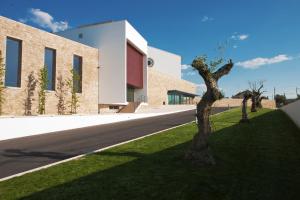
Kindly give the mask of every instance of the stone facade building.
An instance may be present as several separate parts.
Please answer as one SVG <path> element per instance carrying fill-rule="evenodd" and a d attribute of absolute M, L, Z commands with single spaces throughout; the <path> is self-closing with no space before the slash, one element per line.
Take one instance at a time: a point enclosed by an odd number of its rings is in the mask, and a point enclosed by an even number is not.
<path fill-rule="evenodd" d="M 71 78 L 71 69 L 79 75 L 79 80 L 74 82 L 79 100 L 79 105 L 77 113 L 83 113 L 87 114 L 98 113 L 102 109 L 113 109 L 118 112 L 125 107 L 130 106 L 135 109 L 137 105 L 144 104 L 149 105 L 192 104 L 196 93 L 196 85 L 190 82 L 181 79 L 181 57 L 175 54 L 152 47 L 149 47 L 147 41 L 125 20 L 113 22 L 98 23 L 84 26 L 53 34 L 7 18 L 0 16 L 0 50 L 4 59 L 5 69 L 5 101 L 3 108 L 3 115 L 24 115 L 28 78 L 32 72 L 37 80 L 41 68 L 47 68 L 48 80 L 46 98 L 45 114 L 57 114 L 58 99 L 56 95 L 58 88 L 58 78 L 62 77 L 64 81 Z M 37 86 L 34 93 L 32 108 L 32 114 L 36 116 L 38 108 L 38 96 L 39 86 Z M 71 101 L 71 93 L 69 88 L 66 94 L 66 103 Z M 71 110 L 67 106 L 66 114 Z"/>
<path fill-rule="evenodd" d="M 74 65 L 73 61 L 75 56 L 79 57 L 82 61 L 82 91 L 78 94 L 80 103 L 79 104 L 78 113 L 97 113 L 98 95 L 98 63 L 99 53 L 98 49 L 93 48 L 47 32 L 0 16 L 0 49 L 4 58 L 6 66 L 5 97 L 5 101 L 3 107 L 3 114 L 8 115 L 24 115 L 25 103 L 28 76 L 32 71 L 37 79 L 38 75 L 40 69 L 45 66 L 46 55 L 46 50 L 50 49 L 54 54 L 53 58 L 55 61 L 52 74 L 53 87 L 46 91 L 46 114 L 57 114 L 57 104 L 58 100 L 55 93 L 57 79 L 60 75 L 65 79 L 70 78 L 71 73 L 70 71 Z M 32 107 L 32 113 L 36 115 L 38 104 L 38 86 L 37 86 Z M 65 99 L 70 102 L 70 92 Z M 7 81 L 9 78 L 11 81 Z"/>

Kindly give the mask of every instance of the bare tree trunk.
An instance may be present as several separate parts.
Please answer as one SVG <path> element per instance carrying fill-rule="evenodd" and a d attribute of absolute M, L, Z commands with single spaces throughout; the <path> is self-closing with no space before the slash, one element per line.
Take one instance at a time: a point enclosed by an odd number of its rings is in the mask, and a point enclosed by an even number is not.
<path fill-rule="evenodd" d="M 208 96 L 209 95 L 204 95 L 202 99 L 197 105 L 197 115 L 196 115 L 198 123 L 197 125 L 198 127 L 198 133 L 194 136 L 191 147 L 186 153 L 185 158 L 191 160 L 196 164 L 199 165 L 214 165 L 215 161 L 210 151 L 210 149 L 208 143 L 208 138 L 211 133 L 211 126 L 209 116 L 210 118 L 211 107 L 214 101 L 211 100 Z"/>
<path fill-rule="evenodd" d="M 193 61 L 192 65 L 198 72 L 203 79 L 206 85 L 207 90 L 203 96 L 201 100 L 197 105 L 197 110 L 198 132 L 194 137 L 190 149 L 185 153 L 185 158 L 190 160 L 194 163 L 200 165 L 214 165 L 215 161 L 210 151 L 208 142 L 208 138 L 212 131 L 210 122 L 210 118 L 211 108 L 213 104 L 216 100 L 220 99 L 222 95 L 218 87 L 218 80 L 223 76 L 229 73 L 233 66 L 233 64 L 231 60 L 216 71 L 212 72 L 214 67 L 215 67 L 222 62 L 222 59 L 214 62 L 210 62 L 211 69 L 206 62 L 206 57 L 198 57 Z"/>
<path fill-rule="evenodd" d="M 249 122 L 247 111 L 247 103 L 248 99 L 252 96 L 251 95 L 250 93 L 246 93 L 245 95 L 244 93 L 244 97 L 242 103 L 242 119 L 240 121 L 241 123 L 245 122 Z"/>
<path fill-rule="evenodd" d="M 254 94 L 251 99 L 252 102 L 251 107 L 251 112 L 257 112 L 256 105 L 257 105 L 256 100 L 256 98 Z"/>

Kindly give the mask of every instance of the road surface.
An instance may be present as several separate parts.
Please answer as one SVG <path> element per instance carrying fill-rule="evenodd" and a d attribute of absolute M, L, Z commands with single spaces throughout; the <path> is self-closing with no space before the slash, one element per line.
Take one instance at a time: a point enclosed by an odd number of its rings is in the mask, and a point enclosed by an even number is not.
<path fill-rule="evenodd" d="M 106 147 L 146 135 L 169 128 L 193 121 L 195 118 L 195 110 L 181 112 L 152 117 L 133 120 L 109 124 L 62 131 L 51 133 L 1 141 L 0 142 L 0 178 L 6 177 L 29 170 L 56 162 L 79 155 L 87 153 Z M 228 108 L 215 108 L 212 113 L 217 113 L 225 110 Z M 50 124 L 51 126 L 55 126 L 55 124 Z"/>

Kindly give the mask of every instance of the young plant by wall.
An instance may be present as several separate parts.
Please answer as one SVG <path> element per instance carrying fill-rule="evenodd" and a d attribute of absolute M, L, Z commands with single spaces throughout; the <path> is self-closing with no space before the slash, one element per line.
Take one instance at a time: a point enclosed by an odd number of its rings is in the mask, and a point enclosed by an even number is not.
<path fill-rule="evenodd" d="M 5 93 L 4 95 L 5 91 L 4 92 L 5 85 L 4 83 L 5 79 L 5 67 L 4 60 L 2 56 L 2 52 L 0 50 L 0 115 L 4 114 L 3 113 L 3 105 L 5 101 Z"/>
<path fill-rule="evenodd" d="M 69 102 L 70 112 L 71 114 L 75 114 L 77 113 L 77 109 L 79 106 L 79 98 L 77 94 L 78 90 L 78 85 L 75 84 L 80 81 L 80 77 L 78 73 L 72 69 L 70 72 L 71 72 L 71 79 L 70 77 L 67 81 L 67 85 L 69 88 L 71 92 L 71 101 Z"/>
<path fill-rule="evenodd" d="M 32 115 L 32 105 L 34 100 L 34 94 L 37 84 L 38 81 L 36 79 L 34 75 L 34 72 L 31 72 L 28 76 L 26 88 L 26 97 L 24 107 L 25 105 L 25 112 L 24 114 L 28 116 L 31 115 Z"/>
<path fill-rule="evenodd" d="M 57 108 L 58 114 L 61 115 L 65 114 L 66 108 L 66 101 L 65 101 L 67 93 L 67 85 L 65 79 L 64 81 L 61 75 L 57 78 L 57 85 L 56 92 L 55 94 L 58 99 Z"/>
<path fill-rule="evenodd" d="M 45 114 L 46 95 L 46 93 L 48 82 L 48 73 L 47 68 L 45 65 L 44 67 L 40 69 L 39 74 L 38 80 L 39 84 L 39 90 L 38 95 L 39 99 L 38 112 L 40 114 Z"/>

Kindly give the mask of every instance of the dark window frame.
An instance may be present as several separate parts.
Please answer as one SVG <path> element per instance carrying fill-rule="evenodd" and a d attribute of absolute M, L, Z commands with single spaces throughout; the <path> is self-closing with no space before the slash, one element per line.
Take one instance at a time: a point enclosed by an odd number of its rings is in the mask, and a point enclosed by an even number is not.
<path fill-rule="evenodd" d="M 76 93 L 82 93 L 82 87 L 83 71 L 83 57 L 76 54 L 73 54 L 73 70 L 75 70 L 75 68 L 74 61 L 75 57 L 79 58 L 79 73 L 78 71 L 79 79 L 79 87 L 77 89 Z M 73 83 L 74 85 L 74 82 Z"/>
<path fill-rule="evenodd" d="M 53 58 L 52 65 L 53 63 L 52 68 L 52 80 L 51 91 L 55 91 L 56 89 L 56 66 L 57 58 L 56 60 L 57 54 L 56 49 L 51 48 L 47 47 L 45 47 L 44 54 L 44 65 L 46 65 L 46 50 L 50 50 L 54 52 L 53 56 L 52 60 Z M 45 66 L 47 67 L 47 71 L 49 66 Z M 47 87 L 48 89 L 48 86 Z"/>
<path fill-rule="evenodd" d="M 12 40 L 17 42 L 19 43 L 18 60 L 19 61 L 18 65 L 17 82 L 17 86 L 6 86 L 9 87 L 15 87 L 19 88 L 21 87 L 21 83 L 22 67 L 22 55 L 23 45 L 23 41 L 19 39 L 8 36 L 6 38 L 6 59 L 7 57 L 7 42 L 8 40 Z M 7 63 L 4 64 L 6 64 L 5 67 L 7 67 Z M 5 82 L 5 87 L 6 85 L 6 81 Z M 6 60 L 5 62 L 7 62 Z M 6 76 L 6 74 L 4 75 Z M 6 79 L 6 77 L 4 78 Z"/>

